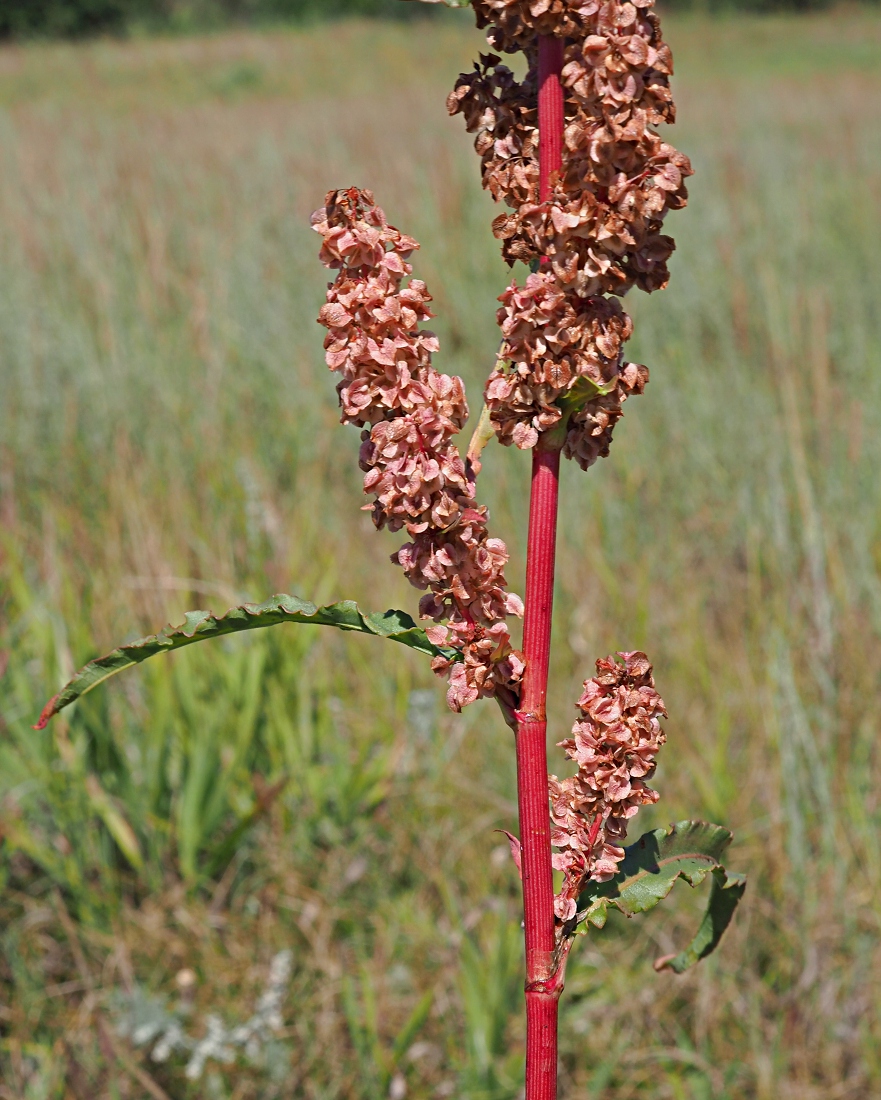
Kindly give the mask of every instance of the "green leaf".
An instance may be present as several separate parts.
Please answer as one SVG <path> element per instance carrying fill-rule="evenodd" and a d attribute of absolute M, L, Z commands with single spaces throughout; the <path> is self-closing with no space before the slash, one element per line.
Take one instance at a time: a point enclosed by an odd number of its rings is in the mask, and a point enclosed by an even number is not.
<path fill-rule="evenodd" d="M 686 949 L 674 956 L 665 956 L 654 961 L 655 970 L 671 969 L 680 974 L 714 951 L 731 920 L 735 910 L 746 889 L 746 878 L 743 874 L 727 873 L 721 867 L 712 871 L 712 883 L 708 907 L 697 933 Z"/>
<path fill-rule="evenodd" d="M 161 632 L 121 647 L 85 665 L 43 709 L 35 729 L 42 729 L 54 715 L 112 676 L 159 653 L 169 652 L 209 638 L 287 623 L 333 626 L 341 630 L 364 633 L 393 640 L 432 657 L 442 655 L 449 659 L 456 656 L 456 650 L 435 646 L 406 612 L 391 610 L 381 613 L 365 613 L 352 600 L 320 607 L 291 595 L 280 594 L 261 604 L 245 604 L 231 609 L 221 616 L 205 611 L 188 612 L 182 625 L 165 627 Z"/>
<path fill-rule="evenodd" d="M 709 874 L 713 877 L 708 907 L 700 928 L 689 946 L 680 954 L 659 959 L 655 965 L 657 969 L 671 968 L 679 974 L 713 951 L 729 923 L 746 887 L 746 876 L 727 873 L 721 862 L 722 854 L 731 842 L 732 834 L 722 826 L 696 821 L 683 821 L 666 828 L 646 833 L 634 844 L 628 847 L 618 875 L 606 883 L 589 883 L 579 899 L 578 922 L 602 928 L 611 905 L 629 917 L 653 908 L 668 895 L 678 879 L 682 878 L 693 887 L 700 885 Z"/>
<path fill-rule="evenodd" d="M 577 378 L 570 389 L 554 402 L 562 411 L 564 420 L 581 409 L 585 405 L 596 397 L 610 393 L 614 391 L 618 382 L 617 376 L 610 381 L 601 385 L 597 384 L 587 377 L 582 376 Z"/>

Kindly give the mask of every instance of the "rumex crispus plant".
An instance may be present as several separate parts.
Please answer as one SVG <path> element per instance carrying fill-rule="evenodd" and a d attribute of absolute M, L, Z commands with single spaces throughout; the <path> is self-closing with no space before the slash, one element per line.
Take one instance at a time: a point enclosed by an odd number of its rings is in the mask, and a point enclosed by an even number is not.
<path fill-rule="evenodd" d="M 422 325 L 432 318 L 428 289 L 412 272 L 417 242 L 391 225 L 369 191 L 353 187 L 331 191 L 311 222 L 321 238 L 320 260 L 336 273 L 321 311 L 327 366 L 337 374 L 342 421 L 361 429 L 360 463 L 374 525 L 406 536 L 392 559 L 419 590 L 423 630 L 405 612 L 365 613 L 348 601 L 321 608 L 287 595 L 225 613 L 191 612 L 184 623 L 91 662 L 46 706 L 39 724 L 111 675 L 154 654 L 223 634 L 288 622 L 321 624 L 389 638 L 430 656 L 434 671 L 448 679 L 447 703 L 456 712 L 482 698 L 495 698 L 516 739 L 520 838 L 507 834 L 523 884 L 527 1015 L 526 1100 L 556 1097 L 557 1010 L 574 937 L 604 925 L 610 905 L 631 916 L 662 901 L 680 876 L 694 886 L 711 876 L 710 904 L 693 942 L 679 954 L 658 960 L 655 967 L 680 972 L 715 949 L 746 886 L 742 876 L 728 874 L 719 861 L 732 836 L 720 826 L 688 821 L 649 833 L 624 848 L 629 819 L 660 796 L 649 785 L 665 736 L 660 721 L 667 716 L 645 653 L 624 651 L 596 662 L 596 675 L 585 681 L 571 737 L 559 743 L 577 770 L 563 779 L 548 774 L 546 713 L 560 463 L 563 454 L 586 469 L 607 454 L 625 401 L 646 389 L 648 370 L 623 358 L 632 325 L 619 300 L 634 285 L 648 292 L 665 287 L 674 240 L 661 232 L 667 211 L 685 206 L 689 162 L 653 129 L 675 119 L 669 84 L 673 64 L 650 0 L 471 0 L 492 50 L 458 80 L 447 102 L 450 114 L 462 114 L 480 158 L 484 186 L 508 209 L 492 223 L 506 261 L 530 268 L 501 294 L 499 356 L 485 387 L 483 412 L 465 454 L 455 443 L 469 416 L 463 382 L 432 367 L 438 339 Z M 533 452 L 525 600 L 507 590 L 507 546 L 489 532 L 487 511 L 476 495 L 483 448 L 493 439 Z M 500 55 L 523 52 L 526 74 L 519 81 Z M 522 645 L 513 642 L 508 621 L 523 616 Z"/>

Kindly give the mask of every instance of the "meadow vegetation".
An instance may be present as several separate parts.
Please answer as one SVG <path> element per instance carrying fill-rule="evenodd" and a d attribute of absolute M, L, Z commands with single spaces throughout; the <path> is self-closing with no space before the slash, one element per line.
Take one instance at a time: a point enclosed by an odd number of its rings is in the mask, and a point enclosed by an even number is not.
<path fill-rule="evenodd" d="M 374 530 L 362 505 L 356 433 L 342 430 L 315 320 L 326 282 L 307 217 L 331 186 L 370 186 L 394 223 L 423 242 L 415 267 L 435 295 L 440 369 L 465 376 L 474 406 L 498 344 L 492 306 L 506 280 L 467 138 L 444 111 L 444 95 L 480 45 L 465 15 L 425 27 L 350 22 L 325 30 L 0 49 L 0 1098 L 454 1098 L 515 1100 L 522 1071 L 519 883 L 500 830 L 517 822 L 511 735 L 490 703 L 447 714 L 442 689 L 418 657 L 366 638 L 288 627 L 199 647 L 129 672 L 38 733 L 30 729 L 45 699 L 87 658 L 203 606 L 216 610 L 277 592 L 415 611 L 415 597 L 387 559 L 400 539 Z M 630 1100 L 857 1100 L 880 1092 L 881 700 L 881 131 L 881 18 L 847 10 L 808 18 L 668 19 L 667 36 L 677 57 L 678 145 L 694 158 L 691 205 L 679 219 L 671 289 L 627 304 L 637 321 L 632 353 L 653 372 L 647 395 L 628 405 L 611 456 L 588 472 L 565 468 L 551 712 L 556 741 L 568 733 L 581 680 L 613 649 L 646 649 L 671 715 L 656 783 L 663 798 L 642 829 L 695 814 L 734 828 L 731 865 L 750 873 L 750 890 L 718 953 L 684 977 L 653 974 L 651 959 L 676 949 L 693 926 L 700 898 L 680 897 L 637 925 L 618 919 L 574 949 L 562 1014 L 562 1096 Z M 271 1041 L 188 1080 L 181 1054 L 157 1063 L 123 1022 L 134 1011 L 172 1011 L 197 1035 L 213 1013 L 229 1027 L 248 1017 L 282 951 L 293 952 L 282 1028 Z M 512 553 L 511 588 L 521 592 L 529 458 L 488 449 L 480 488 Z"/>
<path fill-rule="evenodd" d="M 0 38 L 18 40 L 59 37 L 80 38 L 103 34 L 140 35 L 155 33 L 185 34 L 234 27 L 263 27 L 299 25 L 342 18 L 361 17 L 404 20 L 435 18 L 442 14 L 437 8 L 391 0 L 0 0 Z M 832 0 L 667 0 L 666 7 L 699 12 L 729 12 L 739 9 L 754 11 L 815 10 L 829 7 Z"/>
<path fill-rule="evenodd" d="M 403 19 L 431 17 L 435 11 L 395 0 L 0 0 L 0 38 L 23 40 L 31 38 L 79 38 L 103 34 L 132 35 L 161 32 L 174 34 L 211 31 L 230 26 L 297 24 L 357 16 Z"/>

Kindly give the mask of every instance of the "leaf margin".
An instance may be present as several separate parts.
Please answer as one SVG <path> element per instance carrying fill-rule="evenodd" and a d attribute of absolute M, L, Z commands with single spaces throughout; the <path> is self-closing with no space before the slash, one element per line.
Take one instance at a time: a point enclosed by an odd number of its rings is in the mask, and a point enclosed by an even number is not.
<path fill-rule="evenodd" d="M 53 716 L 113 676 L 163 652 L 171 652 L 203 640 L 286 623 L 333 626 L 344 631 L 362 633 L 389 639 L 432 657 L 457 658 L 458 652 L 448 647 L 434 645 L 406 612 L 392 609 L 382 613 L 363 612 L 354 601 L 343 601 L 319 607 L 296 596 L 280 593 L 259 604 L 243 603 L 218 616 L 212 612 L 199 610 L 185 613 L 184 622 L 177 626 L 169 624 L 160 631 L 119 647 L 86 663 L 44 707 L 33 729 L 42 730 Z"/>
<path fill-rule="evenodd" d="M 712 879 L 710 896 L 704 916 L 696 933 L 688 945 L 676 955 L 663 956 L 655 960 L 653 966 L 658 973 L 668 968 L 677 974 L 681 974 L 714 951 L 727 928 L 746 889 L 747 881 L 745 874 L 729 872 L 720 867 L 711 872 Z"/>
<path fill-rule="evenodd" d="M 680 953 L 659 958 L 654 965 L 656 970 L 670 969 L 680 974 L 716 949 L 747 887 L 746 875 L 727 871 L 720 858 L 733 839 L 733 834 L 725 827 L 698 820 L 685 820 L 644 833 L 633 845 L 627 846 L 619 874 L 606 883 L 589 883 L 579 898 L 579 911 L 576 917 L 578 934 L 586 934 L 590 925 L 600 929 L 605 926 L 610 908 L 616 908 L 629 918 L 653 908 L 668 896 L 680 878 L 697 888 L 710 874 L 712 881 L 709 901 L 697 933 Z M 654 881 L 649 880 L 650 875 L 660 874 L 664 867 L 673 869 Z"/>

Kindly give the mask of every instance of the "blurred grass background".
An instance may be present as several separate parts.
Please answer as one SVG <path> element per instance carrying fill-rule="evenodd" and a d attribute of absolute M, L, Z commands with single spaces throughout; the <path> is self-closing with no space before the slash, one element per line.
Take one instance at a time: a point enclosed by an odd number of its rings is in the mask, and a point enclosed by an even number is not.
<path fill-rule="evenodd" d="M 359 17 L 405 20 L 442 18 L 445 9 L 420 3 L 402 3 L 398 0 L 0 0 L 0 38 L 24 39 L 36 37 L 88 37 L 96 34 L 139 35 L 154 33 L 183 34 L 237 26 L 266 27 Z M 815 11 L 829 7 L 833 0 L 666 0 L 664 7 L 678 11 L 728 13 L 737 10 L 760 12 L 781 11 Z"/>
<path fill-rule="evenodd" d="M 386 559 L 399 543 L 362 514 L 357 432 L 341 428 L 314 318 L 326 285 L 307 217 L 331 186 L 371 186 L 393 221 L 424 243 L 415 263 L 435 295 L 442 369 L 466 377 L 474 406 L 497 345 L 493 303 L 506 282 L 469 139 L 443 109 L 445 92 L 482 46 L 465 15 L 432 26 L 350 22 L 324 28 L 179 39 L 3 47 L 0 64 L 0 1098 L 134 1097 L 517 1098 L 522 1068 L 519 885 L 498 828 L 517 828 L 511 736 L 490 703 L 447 714 L 440 684 L 417 657 L 370 640 L 295 626 L 199 647 L 128 673 L 37 734 L 30 728 L 44 700 L 84 660 L 199 607 L 221 608 L 278 591 L 415 610 L 416 596 Z M 587 473 L 565 468 L 552 701 L 554 741 L 569 730 L 580 683 L 612 649 L 646 648 L 671 715 L 657 782 L 663 799 L 634 832 L 686 816 L 707 816 L 736 830 L 730 864 L 752 876 L 746 901 L 718 954 L 684 977 L 653 974 L 651 963 L 691 931 L 700 898 L 679 895 L 642 922 L 615 921 L 575 949 L 562 1015 L 562 1096 L 616 1100 L 843 1100 L 881 1095 L 879 900 L 881 600 L 881 373 L 881 18 L 850 9 L 807 18 L 669 19 L 681 120 L 673 138 L 695 161 L 691 206 L 670 222 L 679 244 L 669 291 L 627 302 L 637 321 L 632 353 L 653 371 L 647 395 L 628 404 L 611 457 Z M 161 1064 L 116 1031 L 126 1003 L 166 1004 L 198 1037 L 212 1013 L 230 1025 L 250 1014 L 274 954 L 294 951 L 282 1032 L 264 1049 L 188 1081 L 179 1055 Z M 481 480 L 495 530 L 512 548 L 511 587 L 522 592 L 528 457 L 491 448 Z"/>
<path fill-rule="evenodd" d="M 391 18 L 400 20 L 435 18 L 438 10 L 419 3 L 402 4 L 399 0 L 0 0 L 0 38 L 68 37 L 77 38 L 99 34 L 140 35 L 158 32 L 176 34 L 241 26 L 267 26 L 352 17 Z M 827 0 L 792 0 L 796 6 L 823 4 Z M 777 4 L 779 0 L 736 0 L 740 3 Z"/>

